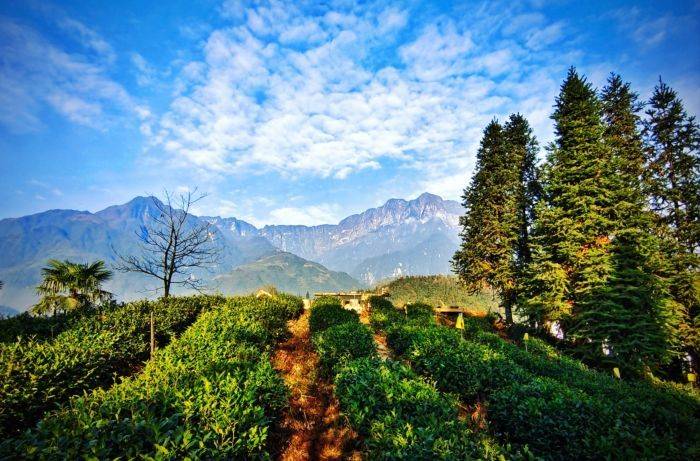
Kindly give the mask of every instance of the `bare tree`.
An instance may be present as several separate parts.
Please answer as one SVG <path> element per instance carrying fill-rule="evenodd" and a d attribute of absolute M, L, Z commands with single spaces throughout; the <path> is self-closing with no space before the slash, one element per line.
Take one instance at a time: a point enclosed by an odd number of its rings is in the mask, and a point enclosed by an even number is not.
<path fill-rule="evenodd" d="M 218 261 L 218 252 L 211 237 L 211 227 L 209 223 L 194 222 L 190 213 L 191 206 L 207 196 L 203 194 L 197 194 L 196 190 L 175 196 L 166 190 L 162 201 L 154 200 L 154 205 L 158 211 L 157 216 L 151 216 L 144 231 L 135 231 L 141 250 L 139 255 L 123 255 L 115 251 L 120 261 L 116 267 L 118 271 L 141 273 L 156 278 L 162 283 L 163 297 L 167 298 L 171 293 L 172 287 L 177 285 L 199 290 L 204 287 L 202 280 L 194 276 L 194 270 L 208 267 Z"/>
<path fill-rule="evenodd" d="M 137 255 L 123 255 L 113 249 L 119 260 L 116 269 L 122 272 L 141 273 L 157 279 L 162 283 L 163 297 L 167 299 L 173 286 L 181 286 L 200 291 L 205 283 L 193 273 L 198 269 L 205 269 L 217 262 L 219 253 L 213 241 L 210 223 L 196 222 L 190 212 L 191 207 L 207 196 L 194 190 L 177 196 L 166 190 L 162 201 L 153 200 L 158 212 L 146 223 L 145 230 L 136 232 L 141 252 Z M 155 348 L 153 311 L 151 313 L 151 354 Z"/>

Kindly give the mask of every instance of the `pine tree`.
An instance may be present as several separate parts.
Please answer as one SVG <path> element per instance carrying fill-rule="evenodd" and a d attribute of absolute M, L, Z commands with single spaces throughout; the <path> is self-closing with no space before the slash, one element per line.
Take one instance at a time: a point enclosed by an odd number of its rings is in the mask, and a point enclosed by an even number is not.
<path fill-rule="evenodd" d="M 604 136 L 605 143 L 609 150 L 613 174 L 609 181 L 611 195 L 615 204 L 611 217 L 613 224 L 610 249 L 612 268 L 608 282 L 593 293 L 593 301 L 577 316 L 573 329 L 582 340 L 580 349 L 592 360 L 600 356 L 599 345 L 604 345 L 609 354 L 601 361 L 634 372 L 656 368 L 670 359 L 674 350 L 676 334 L 675 327 L 679 317 L 678 307 L 669 297 L 667 284 L 664 278 L 668 267 L 660 248 L 660 241 L 654 233 L 654 215 L 647 210 L 641 179 L 644 158 L 641 134 L 638 128 L 640 107 L 637 94 L 618 75 L 612 74 L 601 94 L 603 120 L 606 126 Z"/>
<path fill-rule="evenodd" d="M 512 321 L 511 308 L 512 293 L 515 288 L 515 262 L 513 250 L 517 243 L 517 216 L 515 195 L 507 185 L 516 183 L 515 169 L 509 167 L 503 127 L 494 119 L 485 129 L 477 156 L 476 170 L 470 185 L 464 192 L 463 203 L 467 213 L 459 219 L 463 229 L 461 235 L 463 241 L 461 247 L 453 257 L 454 270 L 469 289 L 477 291 L 488 285 L 495 289 L 504 305 L 507 321 Z"/>
<path fill-rule="evenodd" d="M 557 320 L 566 334 L 574 318 L 589 305 L 593 293 L 608 282 L 612 269 L 610 249 L 610 236 L 613 229 L 614 202 L 611 192 L 614 172 L 611 168 L 611 154 L 604 142 L 605 127 L 601 119 L 601 105 L 592 86 L 571 67 L 561 88 L 552 117 L 555 122 L 555 141 L 550 149 L 543 171 L 543 198 L 538 206 L 533 238 L 532 257 L 521 307 L 532 323 L 541 326 Z"/>
<path fill-rule="evenodd" d="M 697 368 L 700 354 L 700 277 L 697 272 L 700 265 L 698 253 L 700 246 L 700 131 L 694 117 L 687 114 L 677 93 L 660 80 L 649 102 L 643 131 L 645 144 L 646 171 L 644 178 L 651 203 L 660 224 L 657 229 L 661 238 L 666 258 L 669 262 L 670 291 L 673 298 L 684 310 L 680 325 L 683 348 L 691 360 L 691 367 Z"/>
<path fill-rule="evenodd" d="M 537 144 L 527 120 L 519 114 L 511 115 L 504 127 L 494 120 L 486 127 L 477 158 L 476 171 L 463 197 L 466 214 L 461 219 L 463 244 L 453 259 L 453 266 L 463 282 L 475 292 L 487 285 L 495 289 L 504 308 L 506 321 L 512 323 L 512 311 L 517 298 L 517 282 L 525 262 L 529 260 L 529 229 L 533 215 L 532 204 L 539 192 L 535 170 Z"/>
<path fill-rule="evenodd" d="M 525 268 L 530 263 L 532 258 L 530 246 L 530 232 L 535 216 L 534 208 L 541 195 L 541 186 L 538 180 L 536 161 L 538 150 L 538 143 L 526 118 L 519 114 L 512 114 L 505 125 L 504 130 L 507 151 L 509 156 L 509 163 L 517 169 L 518 181 L 514 184 L 516 197 L 518 234 L 518 239 L 515 251 L 516 265 L 516 277 L 520 280 L 524 273 Z M 514 298 L 511 304 L 516 303 Z"/>
<path fill-rule="evenodd" d="M 647 170 L 646 181 L 654 209 L 661 218 L 671 229 L 677 241 L 686 248 L 688 253 L 692 253 L 700 248 L 700 131 L 695 119 L 687 114 L 680 99 L 675 91 L 661 81 L 656 87 L 650 101 L 644 126 L 644 134 L 647 146 L 646 152 Z"/>

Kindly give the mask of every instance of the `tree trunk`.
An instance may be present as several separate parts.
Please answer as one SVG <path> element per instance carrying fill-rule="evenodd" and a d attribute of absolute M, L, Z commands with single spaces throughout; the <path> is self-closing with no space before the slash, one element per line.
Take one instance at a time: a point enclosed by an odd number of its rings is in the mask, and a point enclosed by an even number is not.
<path fill-rule="evenodd" d="M 151 359 L 153 358 L 155 351 L 155 325 L 154 314 L 153 310 L 151 310 L 150 315 L 150 355 Z"/>
<path fill-rule="evenodd" d="M 510 325 L 513 323 L 512 308 L 515 303 L 516 295 L 515 290 L 509 290 L 504 299 L 504 309 L 506 324 Z"/>

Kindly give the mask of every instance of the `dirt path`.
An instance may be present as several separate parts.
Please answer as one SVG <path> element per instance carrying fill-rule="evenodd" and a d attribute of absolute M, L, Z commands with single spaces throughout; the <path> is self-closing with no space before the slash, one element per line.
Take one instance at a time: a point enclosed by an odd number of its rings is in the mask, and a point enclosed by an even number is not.
<path fill-rule="evenodd" d="M 308 309 L 300 318 L 289 323 L 292 336 L 289 340 L 279 345 L 273 357 L 273 365 L 280 372 L 291 391 L 290 406 L 272 435 L 273 445 L 277 448 L 273 451 L 276 459 L 288 461 L 311 460 L 361 459 L 359 453 L 353 450 L 357 436 L 345 423 L 339 412 L 339 405 L 333 394 L 333 386 L 327 381 L 317 377 L 317 366 L 318 358 L 312 347 L 308 326 Z"/>

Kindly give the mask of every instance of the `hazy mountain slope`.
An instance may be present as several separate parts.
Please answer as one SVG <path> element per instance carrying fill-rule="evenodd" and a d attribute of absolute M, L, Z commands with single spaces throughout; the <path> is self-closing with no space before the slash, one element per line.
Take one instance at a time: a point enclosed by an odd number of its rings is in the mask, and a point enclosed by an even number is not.
<path fill-rule="evenodd" d="M 459 243 L 458 220 L 464 209 L 456 202 L 442 199 L 438 196 L 426 193 L 413 200 L 391 199 L 382 206 L 346 218 L 336 225 L 306 226 L 266 226 L 259 232 L 278 248 L 321 263 L 331 269 L 345 271 L 367 283 L 398 274 L 448 273 L 450 269 L 449 262 Z M 435 241 L 431 246 L 440 249 L 438 254 L 424 258 L 429 241 Z"/>
<path fill-rule="evenodd" d="M 143 233 L 150 218 L 159 212 L 152 197 L 138 197 L 127 203 L 109 207 L 96 213 L 68 210 L 53 210 L 25 217 L 0 220 L 0 280 L 5 281 L 5 287 L 0 292 L 0 303 L 24 310 L 36 301 L 34 290 L 40 279 L 40 270 L 50 258 L 65 259 L 83 262 L 103 259 L 110 267 L 117 262 L 115 251 L 126 255 L 139 253 L 137 234 Z M 266 239 L 256 235 L 229 235 L 215 226 L 212 237 L 220 251 L 220 258 L 217 266 L 211 269 L 214 274 L 227 272 L 237 266 L 277 251 Z M 154 295 L 148 291 L 157 287 L 156 281 L 134 274 L 115 273 L 113 279 L 106 284 L 106 289 L 114 293 L 120 301 Z M 210 272 L 200 271 L 196 276 L 211 277 Z M 197 225 L 200 218 L 192 217 L 189 224 Z"/>
<path fill-rule="evenodd" d="M 219 250 L 219 263 L 209 271 L 199 271 L 193 275 L 209 280 L 217 275 L 228 274 L 235 268 L 283 250 L 321 264 L 334 271 L 342 271 L 367 284 L 392 276 L 439 273 L 450 273 L 449 260 L 459 244 L 458 221 L 464 209 L 457 203 L 426 193 L 413 200 L 391 199 L 380 207 L 347 217 L 338 223 L 315 226 L 277 225 L 259 228 L 233 217 L 190 217 L 190 226 L 206 221 L 213 225 L 212 237 Z M 112 265 L 117 261 L 113 248 L 123 254 L 137 254 L 139 250 L 137 235 L 145 231 L 146 225 L 158 210 L 152 197 L 137 197 L 126 204 L 112 206 L 95 213 L 71 210 L 52 210 L 24 217 L 0 220 L 0 280 L 7 282 L 0 294 L 0 304 L 24 310 L 36 301 L 34 288 L 39 281 L 40 270 L 50 258 L 90 261 L 101 259 Z M 156 281 L 138 275 L 117 273 L 106 287 L 122 301 L 155 294 L 149 291 L 157 287 Z M 309 270 L 300 272 L 313 278 L 314 272 Z M 251 281 L 239 284 L 246 286 L 258 283 Z"/>
<path fill-rule="evenodd" d="M 214 288 L 226 294 L 238 294 L 249 293 L 256 289 L 266 285 L 273 285 L 279 290 L 304 295 L 307 291 L 311 293 L 318 291 L 341 291 L 360 288 L 361 284 L 346 273 L 331 271 L 317 263 L 309 261 L 287 252 L 279 252 L 233 269 L 230 273 L 214 277 Z"/>
<path fill-rule="evenodd" d="M 364 259 L 350 273 L 366 284 L 371 285 L 385 278 L 412 275 L 446 274 L 451 272 L 450 260 L 455 251 L 455 242 L 442 233 L 434 233 L 425 240 L 409 248 L 395 251 Z M 376 274 L 381 274 L 380 278 Z"/>

